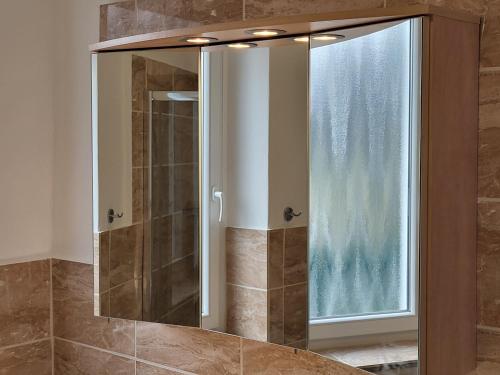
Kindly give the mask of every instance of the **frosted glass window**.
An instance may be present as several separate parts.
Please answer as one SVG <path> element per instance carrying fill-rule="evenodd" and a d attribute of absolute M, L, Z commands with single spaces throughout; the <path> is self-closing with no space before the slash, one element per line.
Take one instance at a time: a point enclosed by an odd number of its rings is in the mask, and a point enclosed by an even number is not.
<path fill-rule="evenodd" d="M 313 46 L 310 57 L 311 93 L 310 166 L 310 238 L 309 247 L 310 297 L 310 319 L 318 319 L 400 312 L 409 310 L 410 198 L 411 194 L 410 159 L 411 47 L 411 23 L 407 21 L 360 37 L 332 44 Z"/>

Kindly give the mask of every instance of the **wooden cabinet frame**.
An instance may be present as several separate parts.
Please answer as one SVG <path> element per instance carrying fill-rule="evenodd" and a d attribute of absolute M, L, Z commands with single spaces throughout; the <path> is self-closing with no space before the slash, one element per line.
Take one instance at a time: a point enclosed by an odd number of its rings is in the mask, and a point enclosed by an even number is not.
<path fill-rule="evenodd" d="M 465 375 L 476 367 L 476 222 L 477 188 L 479 39 L 480 21 L 478 17 L 428 5 L 416 5 L 402 8 L 391 8 L 283 17 L 270 19 L 235 22 L 132 36 L 94 44 L 89 48 L 94 52 L 118 50 L 185 46 L 181 39 L 188 36 L 199 35 L 218 38 L 221 43 L 252 39 L 244 30 L 261 27 L 287 29 L 287 36 L 350 27 L 419 16 L 423 16 L 422 67 L 421 144 L 420 283 L 419 319 L 420 323 L 420 361 L 421 375 Z"/>

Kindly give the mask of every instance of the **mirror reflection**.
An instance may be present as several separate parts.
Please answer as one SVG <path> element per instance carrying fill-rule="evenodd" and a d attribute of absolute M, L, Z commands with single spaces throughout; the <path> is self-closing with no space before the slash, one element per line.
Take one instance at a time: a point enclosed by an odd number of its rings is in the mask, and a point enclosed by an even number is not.
<path fill-rule="evenodd" d="M 419 217 L 420 19 L 414 19 L 311 35 L 206 47 L 99 53 L 93 57 L 94 218 L 97 315 L 199 327 L 302 349 L 309 349 L 376 374 L 418 374 L 418 257 Z"/>

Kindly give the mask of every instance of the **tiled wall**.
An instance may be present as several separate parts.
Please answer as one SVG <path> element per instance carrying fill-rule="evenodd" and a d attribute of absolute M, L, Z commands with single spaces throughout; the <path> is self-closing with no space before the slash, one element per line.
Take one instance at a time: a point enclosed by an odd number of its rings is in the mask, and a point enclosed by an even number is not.
<path fill-rule="evenodd" d="M 264 230 L 226 228 L 227 296 L 227 332 L 246 337 L 304 349 L 307 343 L 307 329 L 308 325 L 307 310 L 307 293 L 308 289 L 307 276 L 307 227 Z"/>
<path fill-rule="evenodd" d="M 0 375 L 7 375 L 30 374 L 47 375 L 52 374 L 52 361 L 51 304 L 50 260 L 36 261 L 0 266 Z"/>
<path fill-rule="evenodd" d="M 470 12 L 482 16 L 484 21 L 481 40 L 479 159 L 478 226 L 478 358 L 481 367 L 487 371 L 496 363 L 500 363 L 500 208 L 500 0 L 312 0 L 308 1 L 296 0 L 233 0 L 197 1 L 135 0 L 101 6 L 101 22 L 100 39 L 104 40 L 141 33 L 211 23 L 296 14 L 367 8 L 400 6 L 418 2 L 427 3 Z"/>
<path fill-rule="evenodd" d="M 55 343 L 54 348 L 54 374 L 67 375 L 92 375 L 96 374 L 133 375 L 137 366 L 137 375 L 210 374 L 231 374 L 284 373 L 348 375 L 362 374 L 362 372 L 310 353 L 244 339 L 235 336 L 192 328 L 152 323 L 94 317 L 92 309 L 92 265 L 58 260 L 52 260 L 53 290 L 54 328 Z M 13 372 L 8 375 L 18 375 Z"/>

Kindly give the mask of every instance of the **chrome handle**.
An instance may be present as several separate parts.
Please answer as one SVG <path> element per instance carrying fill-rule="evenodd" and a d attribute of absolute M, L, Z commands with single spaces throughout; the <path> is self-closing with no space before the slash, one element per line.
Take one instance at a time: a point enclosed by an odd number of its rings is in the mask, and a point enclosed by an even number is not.
<path fill-rule="evenodd" d="M 114 209 L 109 209 L 108 212 L 108 222 L 109 224 L 113 223 L 116 218 L 122 218 L 124 214 L 122 211 L 120 214 L 115 214 L 115 213 Z"/>
<path fill-rule="evenodd" d="M 212 190 L 212 200 L 214 201 L 218 200 L 219 202 L 219 212 L 218 221 L 221 222 L 222 222 L 223 210 L 223 194 L 221 191 L 217 191 L 215 187 L 213 187 Z"/>
<path fill-rule="evenodd" d="M 303 212 L 295 213 L 292 207 L 286 207 L 284 210 L 284 217 L 285 221 L 289 222 L 290 221 L 295 217 L 297 217 L 301 215 L 302 213 Z"/>

